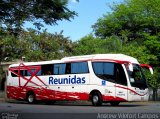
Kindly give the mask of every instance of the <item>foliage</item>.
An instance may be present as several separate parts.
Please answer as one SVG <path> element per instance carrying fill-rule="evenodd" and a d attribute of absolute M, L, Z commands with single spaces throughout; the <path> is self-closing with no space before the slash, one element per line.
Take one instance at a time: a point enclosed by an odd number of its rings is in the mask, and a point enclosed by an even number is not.
<path fill-rule="evenodd" d="M 154 70 L 154 74 L 152 75 L 147 71 L 149 70 L 144 70 L 145 72 L 145 76 L 146 76 L 149 87 L 152 88 L 153 92 L 153 97 L 151 98 L 155 101 L 156 101 L 158 96 L 157 91 L 160 87 L 160 73 L 159 75 L 160 70 L 159 67 L 155 67 Z"/>
<path fill-rule="evenodd" d="M 112 36 L 105 39 L 101 39 L 97 37 L 96 38 L 91 34 L 88 35 L 82 38 L 77 42 L 75 43 L 74 54 L 75 55 L 83 55 L 103 53 L 114 53 L 120 51 L 122 47 L 121 48 L 122 44 L 119 38 L 115 36 Z"/>
<path fill-rule="evenodd" d="M 155 35 L 151 35 L 153 36 L 147 34 L 145 37 L 146 41 L 145 39 L 144 45 L 147 47 L 148 53 L 152 54 L 157 57 L 157 62 L 156 60 L 153 64 L 152 62 L 153 66 L 155 66 L 155 67 L 160 65 L 160 61 L 159 63 L 160 59 L 160 39 L 159 34 Z"/>
<path fill-rule="evenodd" d="M 160 31 L 159 26 L 160 28 L 160 19 L 159 15 L 160 9 L 160 5 L 159 0 L 144 0 L 146 1 L 138 0 L 128 0 L 123 3 L 114 5 L 112 8 L 113 12 L 109 14 L 104 15 L 103 17 L 99 19 L 95 25 L 93 25 L 93 28 L 95 32 L 96 36 L 103 38 L 110 36 L 114 34 L 118 36 L 123 36 L 122 32 L 126 32 L 126 34 L 128 38 L 128 40 L 130 40 L 138 38 L 143 38 L 143 33 L 146 32 L 152 35 L 156 34 Z"/>
<path fill-rule="evenodd" d="M 3 29 L 5 28 L 8 31 L 12 34 L 18 35 L 25 21 L 31 22 L 39 29 L 43 26 L 42 22 L 43 22 L 48 25 L 53 25 L 57 23 L 57 21 L 62 20 L 70 20 L 70 18 L 72 18 L 77 14 L 73 11 L 70 11 L 67 7 L 68 0 L 22 0 L 18 1 L 14 0 L 1 0 L 0 3 L 0 15 L 1 13 L 0 20 L 0 24 Z"/>
<path fill-rule="evenodd" d="M 132 43 L 128 43 L 123 45 L 122 52 L 123 53 L 130 56 L 137 58 L 140 63 L 153 64 L 154 61 L 154 63 L 157 62 L 157 56 L 153 54 L 151 54 L 148 50 L 148 49 L 144 44 L 143 46 L 138 44 L 138 43 L 133 41 Z"/>
<path fill-rule="evenodd" d="M 159 75 L 160 69 L 156 67 L 154 70 L 154 74 L 152 76 L 146 69 L 145 72 L 145 76 L 147 77 L 147 81 L 149 85 L 152 89 L 158 89 L 160 86 L 160 73 Z"/>
<path fill-rule="evenodd" d="M 90 34 L 82 38 L 80 39 L 82 40 L 80 40 L 73 45 L 75 45 L 74 48 L 75 46 L 74 53 L 76 55 L 83 55 L 81 54 L 86 55 L 96 53 L 97 50 L 99 50 L 101 42 L 101 40 L 97 38 L 94 38 L 92 34 Z"/>
<path fill-rule="evenodd" d="M 64 57 L 64 55 L 67 56 L 72 52 L 72 43 L 69 39 L 69 37 L 64 37 L 62 33 L 64 32 L 52 34 L 45 31 L 41 32 L 31 29 L 27 30 L 29 31 L 24 31 L 18 36 L 20 37 L 14 37 L 13 35 L 7 34 L 3 37 L 1 37 L 1 51 L 0 49 L 1 55 L 1 61 L 11 61 L 15 59 L 21 59 L 21 57 L 25 56 L 27 61 L 32 61 L 49 60 L 58 59 Z"/>

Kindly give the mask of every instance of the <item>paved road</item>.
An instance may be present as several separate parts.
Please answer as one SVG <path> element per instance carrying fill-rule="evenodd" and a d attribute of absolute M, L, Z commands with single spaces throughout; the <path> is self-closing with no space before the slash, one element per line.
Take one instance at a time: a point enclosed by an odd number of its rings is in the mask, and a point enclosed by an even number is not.
<path fill-rule="evenodd" d="M 131 118 L 140 118 L 142 119 L 140 113 L 152 113 L 152 114 L 148 115 L 150 116 L 155 119 L 156 119 L 160 118 L 160 102 L 154 102 L 156 103 L 150 102 L 144 102 L 124 103 L 120 103 L 120 105 L 115 107 L 111 106 L 108 104 L 103 104 L 103 105 L 99 107 L 95 107 L 90 104 L 92 103 L 80 102 L 82 103 L 76 102 L 60 102 L 56 103 L 53 105 L 46 105 L 42 103 L 34 104 L 26 104 L 28 103 L 18 101 L 18 102 L 12 101 L 14 102 L 5 103 L 7 102 L 0 102 L 0 118 L 5 119 L 7 119 L 4 117 L 13 117 L 16 119 L 31 119 L 29 118 L 45 119 L 50 118 L 50 119 L 54 117 L 54 119 L 64 118 L 67 119 L 73 118 L 82 119 L 80 118 L 86 119 L 86 117 L 89 118 L 93 118 L 98 119 L 96 118 L 103 119 L 111 118 L 109 119 L 118 118 L 119 115 L 110 115 L 113 114 L 132 113 L 132 115 L 127 115 L 131 117 L 129 117 L 125 117 L 127 118 L 133 117 Z M 158 115 L 153 113 L 159 113 Z M 11 118 L 6 118 L 9 119 Z M 148 116 L 147 117 L 149 119 Z"/>

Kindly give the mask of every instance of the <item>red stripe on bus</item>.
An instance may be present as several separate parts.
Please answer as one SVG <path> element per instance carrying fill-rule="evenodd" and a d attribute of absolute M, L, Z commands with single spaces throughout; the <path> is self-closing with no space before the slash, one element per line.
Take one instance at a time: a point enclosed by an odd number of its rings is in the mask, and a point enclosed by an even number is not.
<path fill-rule="evenodd" d="M 115 87 L 116 87 L 128 90 L 140 96 L 143 96 L 147 94 L 147 93 L 143 95 L 138 93 L 135 91 L 131 89 L 124 87 L 115 85 Z"/>

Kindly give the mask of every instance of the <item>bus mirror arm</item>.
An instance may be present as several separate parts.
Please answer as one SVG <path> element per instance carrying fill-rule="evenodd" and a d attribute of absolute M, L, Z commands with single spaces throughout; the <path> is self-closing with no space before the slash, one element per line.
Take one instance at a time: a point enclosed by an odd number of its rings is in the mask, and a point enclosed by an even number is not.
<path fill-rule="evenodd" d="M 149 68 L 150 71 L 153 76 L 153 68 Z"/>
<path fill-rule="evenodd" d="M 144 67 L 148 68 L 151 74 L 153 74 L 153 69 L 150 65 L 146 64 L 141 64 L 139 65 L 143 68 Z"/>

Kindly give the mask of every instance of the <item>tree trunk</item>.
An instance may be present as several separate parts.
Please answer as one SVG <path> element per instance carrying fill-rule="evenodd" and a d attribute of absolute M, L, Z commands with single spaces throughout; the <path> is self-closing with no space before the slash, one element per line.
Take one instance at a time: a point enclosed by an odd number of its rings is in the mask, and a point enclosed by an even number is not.
<path fill-rule="evenodd" d="M 4 96 L 6 97 L 4 97 L 6 102 L 8 101 L 7 98 L 8 100 L 7 95 L 7 80 L 5 80 L 5 87 L 4 85 L 5 89 L 4 88 L 5 95 Z"/>
<path fill-rule="evenodd" d="M 153 90 L 153 101 L 157 101 L 157 89 L 155 87 Z"/>
<path fill-rule="evenodd" d="M 1 64 L 1 59 L 0 61 L 0 90 L 2 90 L 2 82 L 3 74 L 3 70 Z"/>

